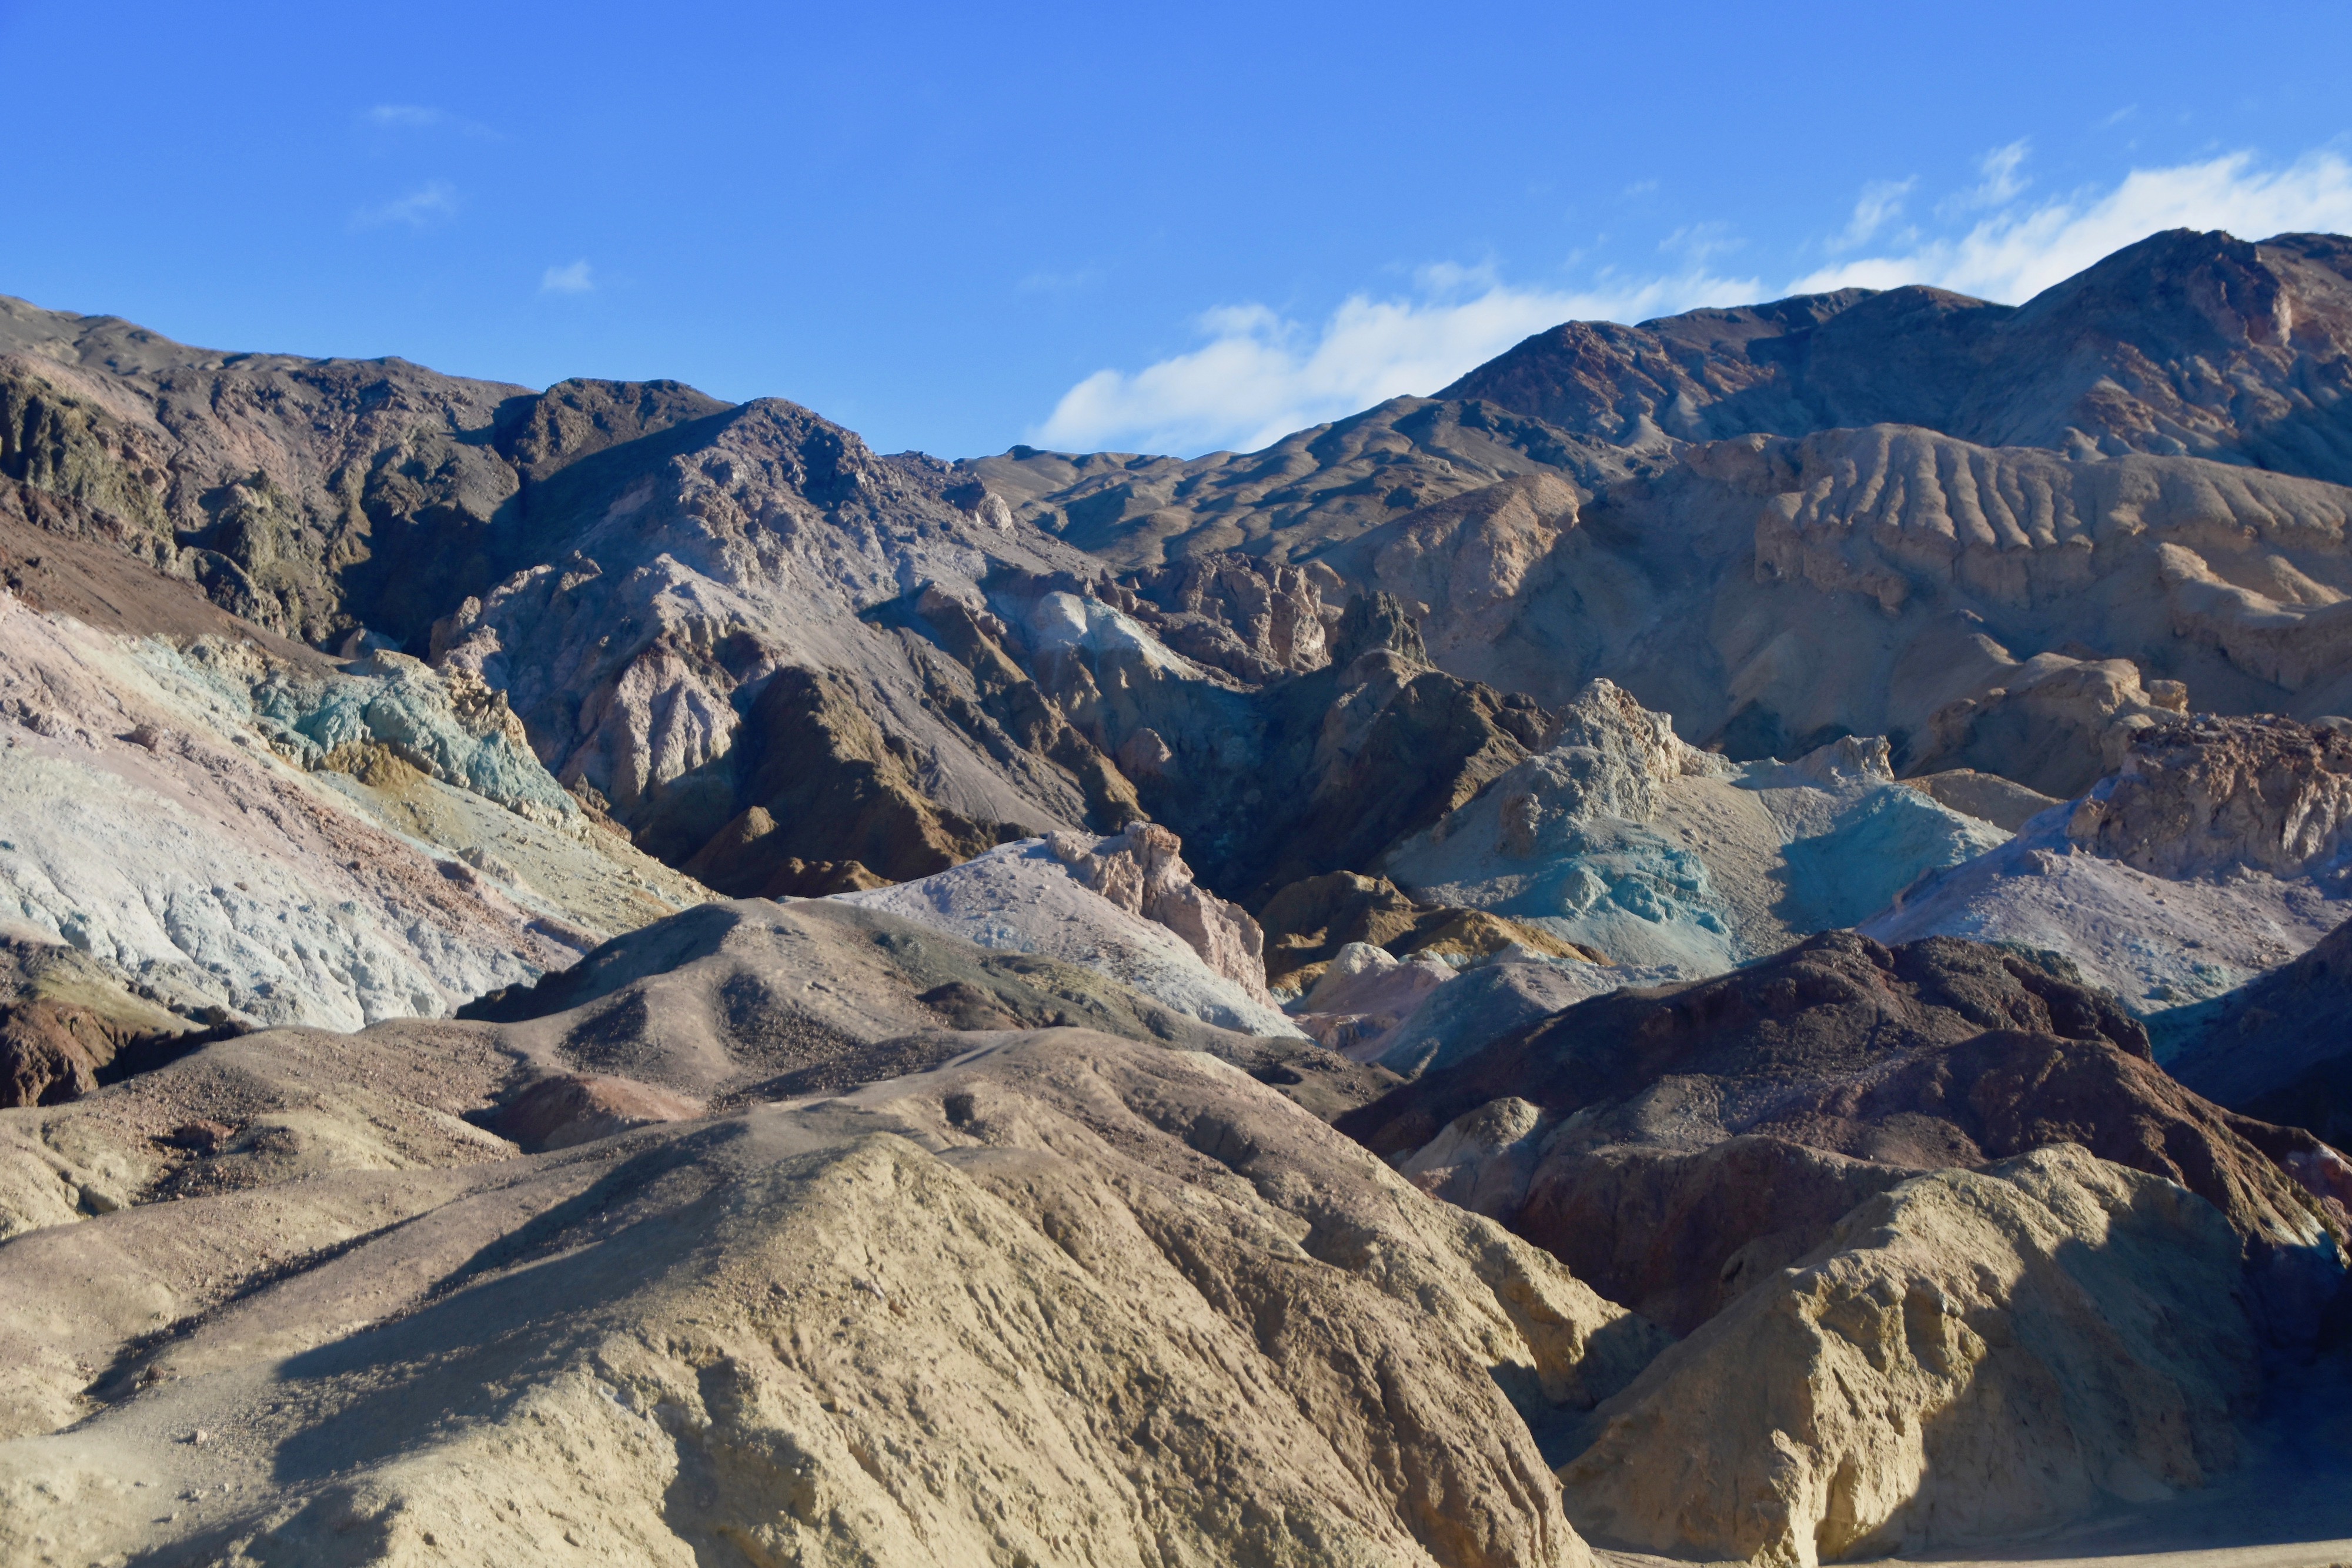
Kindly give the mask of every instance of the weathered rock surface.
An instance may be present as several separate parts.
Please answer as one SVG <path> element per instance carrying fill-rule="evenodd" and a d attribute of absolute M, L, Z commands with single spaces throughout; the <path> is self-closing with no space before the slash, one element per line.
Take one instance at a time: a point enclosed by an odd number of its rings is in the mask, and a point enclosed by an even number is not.
<path fill-rule="evenodd" d="M 1301 1039 L 1268 1043 L 1280 1056 L 1268 1060 L 1234 1035 L 1131 988 L 1102 969 L 1048 955 L 988 949 L 942 928 L 851 897 L 776 904 L 757 900 L 710 903 L 604 945 L 569 970 L 477 999 L 459 1016 L 510 1026 L 501 1037 L 541 1073 L 623 1077 L 700 1101 L 787 1097 L 836 1092 L 891 1072 L 923 1071 L 971 1048 L 968 1033 L 1078 1025 L 1129 1038 L 1214 1051 L 1253 1066 L 1318 1050 Z M 1163 929 L 1138 921 L 1181 948 Z"/>
<path fill-rule="evenodd" d="M 706 1110 L 701 1103 L 625 1078 L 602 1075 L 561 1074 L 541 1079 L 505 1105 L 488 1122 L 488 1129 L 530 1153 L 547 1152 L 613 1136 L 642 1126 L 696 1118 Z"/>
<path fill-rule="evenodd" d="M 586 819 L 520 742 L 513 719 L 496 695 L 385 653 L 343 666 L 217 613 L 186 642 L 126 635 L 33 606 L 11 591 L 0 603 L 0 915 L 69 944 L 184 1014 L 217 1007 L 252 1021 L 353 1027 L 390 1016 L 444 1014 L 475 992 L 564 966 L 598 941 L 699 899 L 704 892 Z"/>
<path fill-rule="evenodd" d="M 1902 781 L 1962 814 L 1980 818 L 2014 834 L 2042 811 L 2064 803 L 2000 776 L 1969 768 L 1957 768 L 1911 777 Z"/>
<path fill-rule="evenodd" d="M 1248 455 L 1179 461 L 1016 452 L 958 466 L 1027 517 L 1125 565 L 1238 549 L 1336 577 L 1326 600 L 1378 590 L 1418 607 L 1430 653 L 1447 672 L 1555 705 L 1604 675 L 1736 758 L 1801 755 L 1842 734 L 1886 734 L 1901 770 L 1979 768 L 2070 799 L 2098 778 L 2117 721 L 2184 708 L 2324 716 L 2352 706 L 2352 651 L 2334 606 L 2352 591 L 2343 538 L 2352 497 L 2352 430 L 2346 426 L 2347 242 L 2314 235 L 2255 243 L 2177 232 L 2135 245 L 2018 308 L 1922 289 L 1860 290 L 1622 327 L 1573 322 L 1531 340 L 1429 400 L 1402 400 Z"/>
<path fill-rule="evenodd" d="M 2135 725 L 2118 751 L 2116 769 L 2065 811 L 2039 817 L 2032 831 L 1969 862 L 1928 875 L 1858 928 L 1884 942 L 1948 935 L 2009 943 L 2059 955 L 2149 1018 L 2212 999 L 2306 950 L 2343 920 L 2347 881 L 2346 812 L 2352 800 L 2352 745 L 2337 729 L 2282 719 L 2203 716 Z M 2186 1021 L 2161 1028 L 2168 1040 Z"/>
<path fill-rule="evenodd" d="M 1217 453 L 1192 460 L 1114 454 L 1071 455 L 1024 448 L 953 465 L 963 483 L 1001 497 L 1010 512 L 1125 570 L 1150 570 L 1197 556 L 1240 552 L 1276 561 L 1305 562 L 1318 549 L 1498 482 L 1561 470 L 1585 486 L 1629 472 L 1627 455 L 1606 441 L 1577 435 L 1489 403 L 1401 396 L 1349 418 L 1297 433 L 1255 454 Z"/>
<path fill-rule="evenodd" d="M 1784 946 L 1802 934 L 1864 919 L 1926 872 L 1968 861 L 2001 840 L 2000 831 L 1894 783 L 1882 741 L 1840 740 L 1791 764 L 1736 764 L 1693 748 L 1675 736 L 1668 716 L 1646 710 L 1610 682 L 1593 681 L 1562 713 L 1562 727 L 1553 747 L 1500 778 L 1487 790 L 1388 853 L 1381 869 L 1423 901 L 1484 908 L 1606 953 L 1613 961 L 1696 977 Z"/>
<path fill-rule="evenodd" d="M 2260 1378 L 2259 1341 L 2236 1299 L 2237 1241 L 2213 1208 L 2172 1184 L 2059 1145 L 1982 1168 L 1920 1176 L 1860 1205 L 1820 1248 L 1739 1300 L 1596 1413 L 1597 1438 L 1562 1469 L 1572 1517 L 1601 1540 L 1705 1557 L 1799 1565 L 2024 1533 L 2080 1517 L 2104 1503 L 2150 1501 L 2200 1485 L 2236 1464 Z"/>
<path fill-rule="evenodd" d="M 774 810 L 819 802 L 808 839 L 854 821 L 870 831 L 857 858 L 900 877 L 938 868 L 999 840 L 1007 821 L 1034 830 L 1121 817 L 1097 810 L 1116 773 L 1068 740 L 1059 758 L 1010 747 L 974 705 L 970 676 L 918 638 L 857 619 L 929 582 L 971 583 L 999 565 L 1097 575 L 1079 553 L 1025 526 L 960 509 L 922 464 L 877 458 L 854 434 L 771 400 L 732 408 L 675 383 L 566 382 L 544 393 L 440 376 L 397 361 L 300 361 L 186 348 L 113 319 L 0 306 L 0 502 L 41 528 L 99 541 L 200 585 L 217 602 L 266 626 L 334 650 L 404 652 L 505 695 L 533 747 L 562 783 L 590 798 L 674 864 L 759 807 L 785 824 L 759 858 L 841 859 L 831 846 L 794 837 L 796 815 Z M 754 701 L 780 670 L 821 682 L 761 708 Z M 760 776 L 772 750 L 798 753 L 782 783 Z"/>
<path fill-rule="evenodd" d="M 2329 235 L 2284 235 L 2259 243 L 2177 229 L 2135 243 L 2019 307 L 2000 306 L 1929 287 L 1851 289 L 1742 308 L 1702 310 L 1633 327 L 1573 322 L 1538 335 L 1444 390 L 1440 398 L 1486 401 L 1579 434 L 1629 445 L 1888 424 L 1926 426 L 1983 445 L 2211 456 L 2260 468 L 2352 485 L 2352 451 L 2342 408 L 2352 385 L 2352 242 Z"/>
<path fill-rule="evenodd" d="M 2066 826 L 2069 838 L 2085 851 L 2175 881 L 2252 870 L 2283 879 L 2310 876 L 2332 891 L 2352 884 L 2352 733 L 2276 718 L 2231 719 L 2209 716 L 2143 731 L 2125 756 L 2116 778 L 2085 798 Z"/>
<path fill-rule="evenodd" d="M 1301 993 L 1314 985 L 1332 960 L 1350 944 L 1369 944 L 1400 958 L 1426 956 L 1463 969 L 1499 956 L 1515 947 L 1545 958 L 1605 964 L 1604 954 L 1564 941 L 1538 927 L 1475 910 L 1419 904 L 1384 878 L 1341 871 L 1304 879 L 1280 890 L 1259 912 L 1265 936 L 1265 970 L 1276 989 Z"/>
<path fill-rule="evenodd" d="M 1141 620 L 1171 650 L 1196 662 L 1253 682 L 1319 668 L 1328 661 L 1328 632 L 1339 611 L 1325 604 L 1318 580 L 1304 570 L 1235 552 L 1192 555 L 1155 570 L 1140 572 L 1106 591 L 1111 603 Z M 1334 580 L 1328 571 L 1319 575 L 1325 583 Z"/>
<path fill-rule="evenodd" d="M 1118 907 L 1175 931 L 1212 970 L 1243 988 L 1255 1000 L 1271 1001 L 1265 988 L 1264 932 L 1246 912 L 1199 886 L 1181 855 L 1181 841 L 1168 829 L 1138 821 L 1118 834 L 1097 841 L 1065 832 L 1049 838 L 1046 847 L 1080 883 Z"/>
<path fill-rule="evenodd" d="M 183 1051 L 239 1030 L 218 1011 L 194 1017 L 174 1012 L 131 990 L 115 969 L 45 934 L 21 926 L 0 929 L 0 1109 L 68 1102 L 94 1090 L 101 1081 L 145 1070 Z"/>
<path fill-rule="evenodd" d="M 1043 955 L 1092 968 L 1192 1018 L 1247 1034 L 1296 1034 L 1266 992 L 1260 952 L 1262 935 L 1246 913 L 1196 886 L 1179 854 L 1180 841 L 1165 829 L 1145 824 L 1106 839 L 1066 833 L 1003 846 L 943 873 L 883 889 L 838 896 L 838 901 L 937 928 L 994 950 Z"/>
<path fill-rule="evenodd" d="M 1887 734 L 1902 770 L 1990 767 L 2050 795 L 2072 796 L 2103 770 L 2105 735 L 2119 718 L 2180 708 L 2325 715 L 2346 706 L 2344 654 L 2331 609 L 2352 587 L 2343 543 L 2352 489 L 2187 457 L 2076 458 L 2031 448 L 1985 449 L 1917 427 L 1876 426 L 1795 436 L 1750 436 L 1678 450 L 1669 474 L 1619 485 L 1586 505 L 1559 534 L 1506 631 L 1491 637 L 1454 638 L 1434 611 L 1424 632 L 1448 671 L 1557 705 L 1593 675 L 1607 675 L 1651 706 L 1674 713 L 1685 737 L 1741 758 L 1797 755 L 1841 734 Z"/>

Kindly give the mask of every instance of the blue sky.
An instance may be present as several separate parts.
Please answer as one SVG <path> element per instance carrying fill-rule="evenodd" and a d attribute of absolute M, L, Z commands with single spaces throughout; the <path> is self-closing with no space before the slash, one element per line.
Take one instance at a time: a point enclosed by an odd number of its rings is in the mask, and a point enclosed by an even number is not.
<path fill-rule="evenodd" d="M 2352 229 L 2352 5 L 1594 5 L 938 6 L 125 4 L 0 0 L 13 152 L 0 227 L 0 289 L 55 308 L 124 315 L 182 340 L 225 348 L 412 359 L 446 371 L 540 385 L 571 375 L 680 378 L 726 398 L 783 394 L 860 431 L 877 446 L 964 456 L 1016 443 L 1183 452 L 1250 444 L 1403 391 L 1427 392 L 1535 329 L 1575 314 L 1625 319 L 1841 282 L 1926 281 L 2013 299 L 2158 226 Z"/>

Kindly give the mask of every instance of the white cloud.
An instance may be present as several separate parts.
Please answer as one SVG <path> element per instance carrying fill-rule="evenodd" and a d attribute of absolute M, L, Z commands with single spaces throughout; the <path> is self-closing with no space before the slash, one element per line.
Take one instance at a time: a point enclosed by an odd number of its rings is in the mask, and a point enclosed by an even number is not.
<path fill-rule="evenodd" d="M 1684 225 L 1668 235 L 1657 246 L 1660 251 L 1684 255 L 1694 267 L 1703 268 L 1712 256 L 1741 248 L 1745 243 L 1729 224 L 1722 221 L 1710 221 Z"/>
<path fill-rule="evenodd" d="M 1845 230 L 1831 244 L 1833 250 L 1848 250 L 1863 245 L 1874 236 L 1883 227 L 1901 214 L 1906 198 L 1917 183 L 1916 176 L 1900 181 L 1873 181 L 1864 185 Z"/>
<path fill-rule="evenodd" d="M 1297 429 L 1344 416 L 1400 394 L 1428 394 L 1530 334 L 1572 318 L 1635 319 L 1674 310 L 1753 298 L 1761 287 L 1756 279 L 1723 279 L 1700 272 L 1570 293 L 1513 288 L 1495 280 L 1490 269 L 1444 265 L 1422 269 L 1418 299 L 1381 299 L 1353 295 L 1317 329 L 1255 304 L 1218 308 L 1199 319 L 1206 344 L 1130 374 L 1106 368 L 1070 388 L 1032 439 L 1048 447 L 1195 453 L 1222 447 L 1254 451 Z"/>
<path fill-rule="evenodd" d="M 1988 152 L 1979 162 L 1980 183 L 1972 189 L 1958 193 L 1947 204 L 1951 212 L 2001 206 L 2015 200 L 2031 182 L 2020 176 L 2020 171 L 2030 151 L 2030 139 L 2022 139 Z"/>
<path fill-rule="evenodd" d="M 425 227 L 454 216 L 457 207 L 456 188 L 445 181 L 434 180 L 403 196 L 360 209 L 352 215 L 351 226 L 356 229 L 400 225 L 416 228 Z"/>
<path fill-rule="evenodd" d="M 2251 239 L 2287 231 L 2352 231 L 2352 164 L 2334 151 L 2318 151 L 2284 168 L 2263 169 L 2246 152 L 2168 168 L 2135 170 L 2108 192 L 2084 191 L 2032 206 L 2011 203 L 1958 236 L 1931 240 L 1903 253 L 1860 258 L 1815 272 L 1790 284 L 1790 292 L 1813 292 L 1851 286 L 1884 287 L 1923 282 L 2007 303 L 2021 301 L 2153 233 L 2170 228 L 2223 229 Z M 1987 160 L 1985 190 L 2022 190 L 2014 181 L 2017 159 L 1999 163 L 2017 145 Z"/>
<path fill-rule="evenodd" d="M 583 258 L 562 267 L 549 267 L 543 272 L 541 283 L 541 292 L 550 294 L 576 295 L 592 292 L 595 286 L 590 263 Z"/>

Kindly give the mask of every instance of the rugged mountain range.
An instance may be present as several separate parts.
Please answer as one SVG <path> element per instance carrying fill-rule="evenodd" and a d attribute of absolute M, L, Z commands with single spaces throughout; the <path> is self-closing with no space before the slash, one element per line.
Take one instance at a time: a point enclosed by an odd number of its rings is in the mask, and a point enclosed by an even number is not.
<path fill-rule="evenodd" d="M 2352 241 L 2160 234 L 2014 308 L 1918 287 L 1553 329 L 1448 386 L 1241 455 L 887 455 L 792 402 L 723 403 L 673 382 L 497 386 L 406 365 L 221 353 L 5 299 L 0 305 L 0 1555 L 12 1561 L 1519 1563 L 1837 1560 L 2066 1531 L 2115 1550 L 2301 1541 L 2313 1565 L 2352 1553 L 2343 968 L 2352 878 Z"/>

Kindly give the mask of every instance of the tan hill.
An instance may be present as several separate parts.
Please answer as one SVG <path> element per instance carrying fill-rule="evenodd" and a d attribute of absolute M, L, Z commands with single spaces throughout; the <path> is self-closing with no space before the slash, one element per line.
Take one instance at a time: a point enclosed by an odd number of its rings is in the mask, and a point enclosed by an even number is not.
<path fill-rule="evenodd" d="M 530 1107 L 558 1065 L 621 1060 L 673 1082 L 730 1060 L 735 1074 L 806 1076 L 835 1059 L 857 1082 L 906 1061 L 890 1021 L 929 1011 L 912 988 L 945 970 L 1017 1006 L 1062 971 L 1034 959 L 1024 974 L 956 939 L 837 904 L 698 911 L 607 950 L 572 1009 L 515 1023 L 391 1024 L 355 1037 L 286 1031 L 221 1045 L 61 1109 L 0 1113 L 20 1194 L 37 1195 L 59 1148 L 118 1206 L 97 1219 L 46 1216 L 0 1249 L 8 1342 L 0 1555 L 190 1552 L 405 1563 L 439 1551 L 515 1563 L 856 1557 L 868 1562 L 1231 1560 L 1580 1565 L 1589 1562 L 1521 1411 L 1580 1413 L 1627 1383 L 1664 1339 L 1486 1220 L 1423 1197 L 1349 1142 L 1218 1057 L 1081 1029 L 942 1034 L 954 1065 L 848 1092 L 677 1120 L 678 1104 L 608 1077 L 568 1091 L 614 1134 L 574 1142 L 537 1128 L 535 1156 L 454 1113 Z M 644 983 L 660 1004 L 612 1015 Z M 827 1019 L 830 1044 L 793 1023 Z"/>

